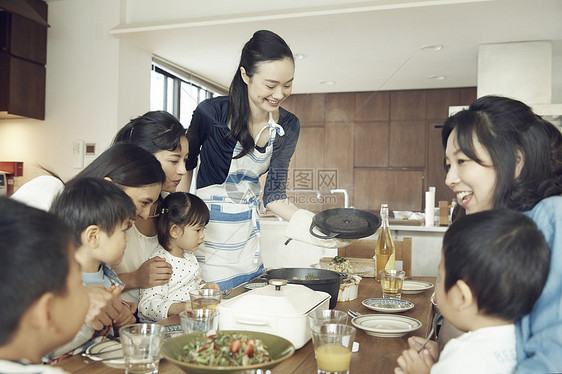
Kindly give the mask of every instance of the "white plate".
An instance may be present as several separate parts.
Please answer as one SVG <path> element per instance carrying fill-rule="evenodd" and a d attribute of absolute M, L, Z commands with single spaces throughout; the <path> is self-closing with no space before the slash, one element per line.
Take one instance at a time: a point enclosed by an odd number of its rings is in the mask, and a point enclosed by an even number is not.
<path fill-rule="evenodd" d="M 422 326 L 422 323 L 416 319 L 404 316 L 384 314 L 371 314 L 369 315 L 363 315 L 353 318 L 351 322 L 356 327 L 365 331 L 367 334 L 379 337 L 400 337 L 418 329 Z"/>
<path fill-rule="evenodd" d="M 102 362 L 108 366 L 113 368 L 124 369 L 125 365 L 123 357 L 123 353 L 121 347 L 121 343 L 116 341 L 110 340 L 107 340 L 94 344 L 86 349 L 86 354 L 95 354 L 97 358 L 110 359 Z M 114 356 L 115 360 L 111 360 Z"/>
<path fill-rule="evenodd" d="M 424 291 L 433 287 L 433 283 L 423 281 L 409 280 L 404 280 L 403 285 L 402 294 L 418 294 Z"/>
<path fill-rule="evenodd" d="M 267 286 L 267 283 L 265 282 L 255 282 L 253 283 L 248 283 L 244 285 L 244 288 L 250 290 L 256 289 L 257 288 L 261 288 Z"/>
<path fill-rule="evenodd" d="M 408 301 L 404 300 L 377 298 L 369 299 L 363 300 L 362 305 L 369 309 L 381 312 L 388 313 L 394 313 L 406 311 L 412 309 L 414 306 L 414 304 Z"/>

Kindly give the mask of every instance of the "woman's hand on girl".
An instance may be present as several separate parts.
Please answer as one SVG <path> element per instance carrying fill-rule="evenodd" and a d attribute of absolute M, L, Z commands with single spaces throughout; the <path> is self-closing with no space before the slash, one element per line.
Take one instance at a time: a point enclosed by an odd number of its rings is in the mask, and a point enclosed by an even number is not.
<path fill-rule="evenodd" d="M 163 258 L 157 256 L 145 261 L 136 272 L 137 282 L 139 288 L 148 288 L 165 284 L 168 282 L 172 274 L 172 266 Z"/>

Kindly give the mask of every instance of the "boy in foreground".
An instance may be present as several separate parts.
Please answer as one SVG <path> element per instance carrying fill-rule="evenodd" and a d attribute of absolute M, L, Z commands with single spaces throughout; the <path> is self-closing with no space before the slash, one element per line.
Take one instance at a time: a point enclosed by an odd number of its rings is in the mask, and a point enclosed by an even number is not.
<path fill-rule="evenodd" d="M 51 374 L 66 373 L 62 369 L 40 364 L 43 356 L 52 349 L 71 340 L 82 325 L 88 309 L 88 297 L 81 280 L 79 266 L 74 257 L 74 249 L 71 230 L 61 221 L 53 215 L 7 198 L 0 198 L 0 295 L 3 305 L 0 309 L 0 373 L 36 373 Z"/>
<path fill-rule="evenodd" d="M 513 322 L 530 312 L 541 293 L 549 272 L 550 251 L 543 237 L 532 220 L 519 212 L 501 209 L 468 215 L 457 220 L 445 234 L 439 271 L 440 280 L 436 286 L 435 297 L 440 313 L 458 329 L 468 332 L 448 342 L 435 363 L 437 356 L 436 345 L 432 345 L 418 353 L 416 339 L 410 338 L 409 344 L 413 347 L 403 352 L 397 361 L 399 366 L 395 370 L 395 374 L 408 373 L 457 373 L 512 373 L 516 366 L 515 333 Z"/>

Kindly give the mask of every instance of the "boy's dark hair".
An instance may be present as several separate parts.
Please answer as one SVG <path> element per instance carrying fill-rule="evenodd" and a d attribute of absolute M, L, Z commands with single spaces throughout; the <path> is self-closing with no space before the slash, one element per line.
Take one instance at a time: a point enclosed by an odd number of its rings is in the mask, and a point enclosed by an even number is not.
<path fill-rule="evenodd" d="M 479 311 L 489 316 L 493 316 L 508 321 L 514 321 L 529 313 L 541 293 L 549 272 L 550 252 L 544 238 L 533 221 L 522 213 L 506 209 L 496 209 L 464 216 L 458 219 L 446 232 L 443 243 L 443 255 L 445 272 L 444 287 L 446 291 L 450 290 L 458 280 L 463 280 L 470 288 L 477 302 Z"/>
<path fill-rule="evenodd" d="M 181 192 L 175 192 L 168 195 L 163 201 L 161 214 L 158 220 L 157 226 L 158 232 L 158 241 L 162 247 L 169 251 L 169 230 L 174 224 L 180 227 L 193 226 L 202 224 L 206 225 L 209 221 L 210 215 L 207 205 L 197 196 L 189 193 Z"/>
<path fill-rule="evenodd" d="M 89 225 L 97 225 L 108 235 L 112 235 L 119 224 L 135 217 L 136 208 L 129 196 L 121 189 L 109 181 L 99 178 L 84 177 L 67 184 L 64 189 L 52 204 L 50 211 L 59 217 L 73 229 L 73 240 L 76 247 L 82 246 L 81 234 Z"/>
<path fill-rule="evenodd" d="M 5 306 L 0 309 L 0 346 L 6 344 L 11 338 L 18 326 L 20 319 L 29 307 L 45 293 L 49 292 L 59 295 L 64 295 L 67 291 L 67 280 L 69 269 L 68 252 L 72 247 L 71 231 L 59 218 L 44 211 L 31 207 L 9 198 L 0 197 L 0 282 L 0 298 Z"/>

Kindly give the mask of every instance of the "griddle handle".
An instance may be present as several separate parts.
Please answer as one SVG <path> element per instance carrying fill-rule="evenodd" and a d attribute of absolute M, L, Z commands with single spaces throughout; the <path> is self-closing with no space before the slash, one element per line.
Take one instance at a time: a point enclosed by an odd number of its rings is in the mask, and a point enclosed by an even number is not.
<path fill-rule="evenodd" d="M 315 231 L 314 233 L 314 228 L 317 226 L 312 222 L 309 229 L 310 234 L 317 238 L 324 239 L 331 239 L 335 238 L 338 234 L 339 233 L 332 233 L 328 235 L 323 236 L 318 234 Z"/>

